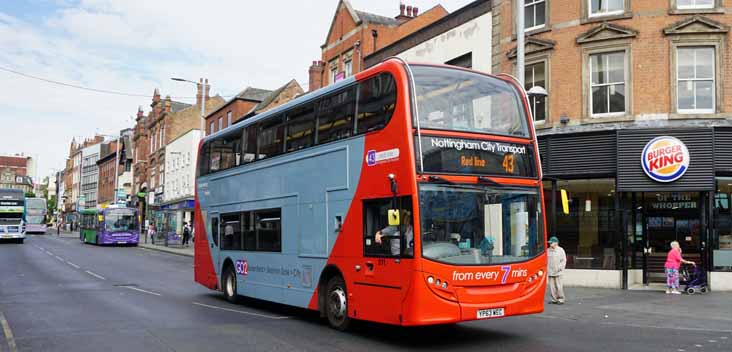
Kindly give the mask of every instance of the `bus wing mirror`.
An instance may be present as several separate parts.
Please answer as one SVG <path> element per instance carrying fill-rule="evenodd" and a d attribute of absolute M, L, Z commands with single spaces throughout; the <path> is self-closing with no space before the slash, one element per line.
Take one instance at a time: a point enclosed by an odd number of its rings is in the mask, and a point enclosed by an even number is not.
<path fill-rule="evenodd" d="M 389 209 L 388 212 L 388 222 L 389 226 L 399 226 L 400 224 L 400 211 L 397 209 Z"/>
<path fill-rule="evenodd" d="M 569 202 L 567 193 L 565 189 L 561 189 L 560 192 L 561 194 L 562 210 L 564 214 L 569 214 Z"/>

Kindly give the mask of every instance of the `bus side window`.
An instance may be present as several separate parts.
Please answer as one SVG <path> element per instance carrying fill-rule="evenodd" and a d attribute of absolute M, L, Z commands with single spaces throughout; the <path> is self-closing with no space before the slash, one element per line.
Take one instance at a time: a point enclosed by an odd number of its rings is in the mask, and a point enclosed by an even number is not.
<path fill-rule="evenodd" d="M 354 121 L 353 116 L 355 112 L 355 102 L 356 100 L 355 87 L 350 87 L 343 91 L 328 96 L 321 99 L 319 103 L 317 144 L 322 144 L 341 139 L 350 137 L 354 131 Z"/>
<path fill-rule="evenodd" d="M 382 73 L 359 84 L 359 90 L 357 108 L 357 133 L 360 134 L 385 127 L 388 123 L 395 109 L 397 95 L 394 77 L 387 73 Z"/>
<path fill-rule="evenodd" d="M 242 148 L 243 148 L 241 160 L 241 164 L 246 164 L 256 160 L 257 148 L 257 125 L 253 125 L 247 127 L 244 131 L 243 135 Z"/>
<path fill-rule="evenodd" d="M 308 103 L 295 108 L 287 114 L 286 152 L 289 152 L 311 147 L 314 143 L 315 115 L 315 105 L 312 103 Z"/>
<path fill-rule="evenodd" d="M 210 159 L 209 146 L 209 142 L 202 144 L 200 154 L 201 156 L 198 161 L 199 165 L 198 170 L 198 175 L 201 176 L 207 175 L 209 172 L 209 163 Z"/>
<path fill-rule="evenodd" d="M 259 124 L 260 130 L 257 141 L 258 151 L 258 159 L 262 159 L 276 156 L 282 154 L 284 151 L 284 130 L 285 130 L 282 116 L 276 116 L 278 117 L 269 118 Z"/>
<path fill-rule="evenodd" d="M 219 221 L 218 217 L 212 217 L 211 220 L 211 232 L 214 244 L 218 247 L 219 245 L 219 235 L 218 237 L 219 229 Z"/>

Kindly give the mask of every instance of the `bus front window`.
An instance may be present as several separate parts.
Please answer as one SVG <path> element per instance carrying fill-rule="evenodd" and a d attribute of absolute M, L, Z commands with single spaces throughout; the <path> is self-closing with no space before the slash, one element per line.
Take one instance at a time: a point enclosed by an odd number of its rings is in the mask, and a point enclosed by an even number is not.
<path fill-rule="evenodd" d="M 412 69 L 415 86 L 420 128 L 496 134 L 523 137 L 529 137 L 528 127 L 519 96 L 515 88 L 503 80 L 474 72 L 448 68 L 417 65 L 412 65 Z"/>
<path fill-rule="evenodd" d="M 110 211 L 106 214 L 105 218 L 105 222 L 106 230 L 111 232 L 128 231 L 132 231 L 137 229 L 135 212 L 127 210 L 120 210 L 118 211 Z"/>
<path fill-rule="evenodd" d="M 520 262 L 534 257 L 542 253 L 545 247 L 544 241 L 543 218 L 540 212 L 541 202 L 536 188 L 490 187 L 471 185 L 447 185 L 421 184 L 419 197 L 421 220 L 422 257 L 450 264 L 481 264 L 485 265 Z"/>

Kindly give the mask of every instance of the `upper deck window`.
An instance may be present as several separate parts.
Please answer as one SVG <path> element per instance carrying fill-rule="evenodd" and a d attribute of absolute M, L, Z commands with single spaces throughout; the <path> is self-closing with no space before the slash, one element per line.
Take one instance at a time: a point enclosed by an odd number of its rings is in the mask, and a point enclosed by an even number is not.
<path fill-rule="evenodd" d="M 522 111 L 518 93 L 509 83 L 492 77 L 472 72 L 441 67 L 421 66 L 412 66 L 416 91 L 420 127 L 430 129 L 453 130 L 525 137 L 529 136 L 525 115 Z"/>

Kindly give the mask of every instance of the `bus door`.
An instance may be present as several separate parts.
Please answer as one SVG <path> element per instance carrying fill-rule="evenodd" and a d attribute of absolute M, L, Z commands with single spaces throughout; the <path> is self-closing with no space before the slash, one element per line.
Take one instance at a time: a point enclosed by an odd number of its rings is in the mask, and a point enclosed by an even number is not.
<path fill-rule="evenodd" d="M 221 272 L 220 243 L 219 235 L 220 223 L 220 213 L 211 213 L 210 215 L 211 217 L 209 222 L 210 226 L 209 232 L 213 239 L 209 241 L 209 245 L 211 250 L 212 259 L 215 266 L 215 270 L 220 276 Z"/>
<path fill-rule="evenodd" d="M 413 240 L 411 196 L 363 200 L 363 258 L 357 266 L 354 287 L 358 291 L 353 294 L 354 300 L 354 306 L 357 310 L 357 318 L 397 324 L 401 323 L 402 299 L 408 287 L 409 272 L 413 249 Z M 396 225 L 394 219 L 400 219 Z"/>

